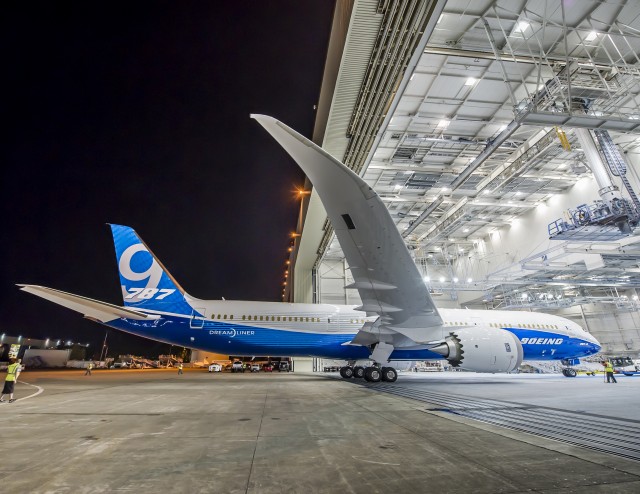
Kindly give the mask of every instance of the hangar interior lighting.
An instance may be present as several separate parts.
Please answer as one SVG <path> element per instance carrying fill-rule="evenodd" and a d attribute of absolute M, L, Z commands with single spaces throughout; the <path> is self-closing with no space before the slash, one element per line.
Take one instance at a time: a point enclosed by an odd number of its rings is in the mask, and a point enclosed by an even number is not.
<path fill-rule="evenodd" d="M 411 229 L 405 237 L 425 283 L 439 281 L 437 302 L 441 307 L 555 309 L 602 302 L 619 306 L 626 295 L 628 304 L 640 304 L 632 289 L 640 288 L 640 236 L 632 236 L 620 243 L 603 236 L 602 243 L 582 242 L 560 248 L 550 243 L 547 227 L 550 216 L 561 217 L 570 195 L 586 202 L 599 196 L 575 132 L 578 126 L 608 129 L 625 160 L 640 150 L 640 114 L 635 104 L 640 100 L 640 74 L 637 69 L 640 58 L 640 18 L 633 21 L 633 32 L 600 34 L 594 17 L 611 19 L 611 27 L 632 21 L 632 2 L 572 2 L 570 15 L 563 18 L 561 9 L 544 11 L 548 3 L 526 0 L 506 16 L 492 7 L 481 13 L 464 12 L 468 22 L 454 22 L 461 17 L 454 2 L 447 2 L 438 20 L 443 23 L 433 31 L 411 71 L 412 83 L 385 102 L 393 127 L 377 126 L 373 117 L 347 115 L 346 119 L 361 122 L 360 135 L 378 135 L 369 150 L 363 141 L 348 154 L 348 164 L 378 193 L 401 233 Z M 336 275 L 348 277 L 338 243 L 329 228 L 316 254 L 319 302 L 346 298 L 344 294 L 332 293 Z M 328 148 L 342 149 L 340 129 L 329 124 L 326 132 Z M 575 108 L 576 91 L 582 91 L 591 104 L 591 108 Z M 380 94 L 389 89 L 372 78 L 364 82 Z M 566 135 L 568 146 L 564 148 L 555 127 Z M 488 89 L 481 94 L 470 89 L 481 84 Z M 494 40 L 481 27 L 485 18 Z M 467 283 L 452 283 L 452 272 Z M 542 19 L 558 30 L 546 28 L 537 20 Z M 607 54 L 623 54 L 619 61 L 612 60 Z M 634 171 L 640 161 L 626 163 Z M 633 186 L 640 188 L 640 179 L 633 177 Z M 567 33 L 567 46 L 563 41 L 560 29 Z M 566 291 L 560 283 L 572 283 Z M 347 297 L 358 297 L 352 289 Z"/>

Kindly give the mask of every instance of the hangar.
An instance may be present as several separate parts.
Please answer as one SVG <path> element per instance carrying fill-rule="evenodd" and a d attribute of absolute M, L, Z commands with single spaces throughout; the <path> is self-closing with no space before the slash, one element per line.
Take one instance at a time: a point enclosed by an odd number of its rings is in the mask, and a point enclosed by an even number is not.
<path fill-rule="evenodd" d="M 561 2 L 556 0 L 508 1 L 359 1 L 337 2 L 315 123 L 314 141 L 361 176 L 382 197 L 439 307 L 505 309 L 548 312 L 571 319 L 589 331 L 602 343 L 604 354 L 637 358 L 640 348 L 638 288 L 640 284 L 639 204 L 640 60 L 640 6 L 635 2 Z M 318 196 L 308 183 L 288 264 L 294 266 L 283 287 L 283 301 L 360 304 L 357 291 L 344 289 L 354 280 Z"/>

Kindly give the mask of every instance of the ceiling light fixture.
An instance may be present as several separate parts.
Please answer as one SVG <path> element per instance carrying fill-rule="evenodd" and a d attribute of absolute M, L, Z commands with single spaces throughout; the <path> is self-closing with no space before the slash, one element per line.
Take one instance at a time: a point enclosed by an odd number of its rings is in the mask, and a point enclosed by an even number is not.
<path fill-rule="evenodd" d="M 585 39 L 585 41 L 590 42 L 596 39 L 598 35 L 599 34 L 595 31 L 591 31 L 587 36 Z"/>

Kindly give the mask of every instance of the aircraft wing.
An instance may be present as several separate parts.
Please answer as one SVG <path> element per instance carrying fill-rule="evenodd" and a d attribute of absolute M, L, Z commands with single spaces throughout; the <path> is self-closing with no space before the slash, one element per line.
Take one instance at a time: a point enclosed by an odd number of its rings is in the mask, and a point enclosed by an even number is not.
<path fill-rule="evenodd" d="M 400 333 L 419 343 L 441 339 L 441 319 L 422 277 L 383 202 L 367 183 L 351 170 L 312 142 L 272 117 L 261 115 L 252 115 L 282 146 L 293 158 L 309 178 L 320 197 L 332 224 L 353 275 L 354 283 L 348 287 L 357 289 L 363 302 L 360 310 L 381 315 L 379 330 Z"/>
<path fill-rule="evenodd" d="M 117 319 L 122 318 L 141 320 L 151 320 L 160 318 L 160 316 L 147 314 L 141 312 L 73 294 L 58 290 L 36 285 L 25 285 L 19 285 L 21 290 L 35 295 L 75 311 L 82 313 L 84 317 L 104 323 Z"/>

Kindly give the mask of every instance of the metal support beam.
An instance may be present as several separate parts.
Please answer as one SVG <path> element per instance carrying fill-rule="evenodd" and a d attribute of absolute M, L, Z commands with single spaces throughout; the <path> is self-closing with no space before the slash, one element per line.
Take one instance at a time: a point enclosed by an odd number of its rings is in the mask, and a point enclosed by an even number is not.
<path fill-rule="evenodd" d="M 420 216 L 414 220 L 406 230 L 401 234 L 404 239 L 413 232 L 433 211 L 443 203 L 444 199 L 442 196 L 438 196 L 420 215 Z"/>

